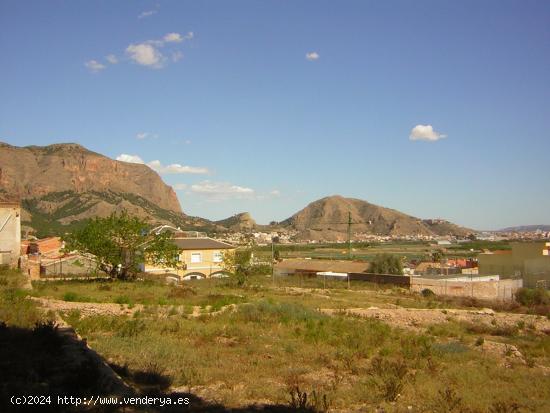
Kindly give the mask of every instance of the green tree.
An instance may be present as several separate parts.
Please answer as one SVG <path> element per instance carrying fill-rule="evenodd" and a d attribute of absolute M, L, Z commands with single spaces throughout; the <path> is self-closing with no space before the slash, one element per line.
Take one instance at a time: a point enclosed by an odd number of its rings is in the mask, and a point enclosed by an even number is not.
<path fill-rule="evenodd" d="M 382 253 L 384 254 L 377 254 L 370 264 L 369 272 L 377 274 L 392 274 L 403 275 L 403 269 L 402 264 L 400 258 L 392 254 Z"/>
<path fill-rule="evenodd" d="M 442 251 L 438 250 L 437 250 L 432 253 L 432 260 L 433 262 L 437 262 L 439 263 L 444 258 L 444 254 Z"/>
<path fill-rule="evenodd" d="M 245 250 L 237 250 L 228 252 L 224 254 L 223 259 L 223 264 L 224 270 L 228 272 L 236 281 L 237 285 L 241 286 L 245 285 L 249 275 L 251 271 L 251 262 L 252 252 L 249 248 Z"/>
<path fill-rule="evenodd" d="M 171 239 L 171 234 L 167 232 L 156 234 L 149 231 L 148 224 L 140 218 L 129 216 L 124 210 L 121 214 L 114 213 L 106 218 L 96 218 L 89 221 L 83 228 L 76 230 L 64 238 L 66 251 L 77 251 L 94 255 L 99 269 L 114 278 L 124 279 L 133 278 L 139 270 L 140 265 L 146 261 L 154 265 L 162 265 L 173 268 L 178 266 L 178 249 Z"/>

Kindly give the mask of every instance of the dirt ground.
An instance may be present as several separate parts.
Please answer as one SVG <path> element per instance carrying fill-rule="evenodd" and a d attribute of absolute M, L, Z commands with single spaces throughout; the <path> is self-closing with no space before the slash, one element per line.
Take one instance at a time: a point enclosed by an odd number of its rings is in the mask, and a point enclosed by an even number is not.
<path fill-rule="evenodd" d="M 353 308 L 344 310 L 332 309 L 321 309 L 320 311 L 326 314 L 342 314 L 375 318 L 394 326 L 416 330 L 422 330 L 434 324 L 443 323 L 451 320 L 490 324 L 495 322 L 499 325 L 514 326 L 521 320 L 527 325 L 532 325 L 534 330 L 546 332 L 550 330 L 550 320 L 545 317 L 533 315 L 509 313 L 498 313 L 490 309 L 467 310 L 459 309 L 416 309 L 397 307 L 393 308 L 380 308 L 376 307 L 362 308 Z"/>
<path fill-rule="evenodd" d="M 126 315 L 131 316 L 138 312 L 145 311 L 145 306 L 141 304 L 135 304 L 131 306 L 126 304 L 106 303 L 70 302 L 66 301 L 40 297 L 28 297 L 37 302 L 43 309 L 53 311 L 58 314 L 61 313 L 67 313 L 71 311 L 79 311 L 82 317 L 102 315 L 111 316 L 117 316 Z M 218 311 L 212 312 L 208 311 L 209 307 L 206 308 L 207 312 L 204 312 L 200 306 L 193 306 L 192 313 L 184 314 L 184 306 L 158 306 L 160 315 L 168 315 L 170 311 L 175 311 L 179 314 L 184 315 L 191 318 L 198 317 L 202 315 L 215 315 L 227 311 L 232 311 L 237 307 L 234 303 L 223 307 Z"/>

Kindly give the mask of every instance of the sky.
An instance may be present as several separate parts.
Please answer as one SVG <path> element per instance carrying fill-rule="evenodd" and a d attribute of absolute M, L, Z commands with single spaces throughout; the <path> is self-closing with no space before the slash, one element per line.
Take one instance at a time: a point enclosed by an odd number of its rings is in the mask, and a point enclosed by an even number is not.
<path fill-rule="evenodd" d="M 0 0 L 0 141 L 19 146 L 74 142 L 114 159 L 146 163 L 175 189 L 185 213 L 212 219 L 221 219 L 246 210 L 260 223 L 283 220 L 318 198 L 336 194 L 358 198 L 423 218 L 443 218 L 474 229 L 495 229 L 514 225 L 550 223 L 550 1 L 449 1 L 195 0 L 168 1 Z"/>

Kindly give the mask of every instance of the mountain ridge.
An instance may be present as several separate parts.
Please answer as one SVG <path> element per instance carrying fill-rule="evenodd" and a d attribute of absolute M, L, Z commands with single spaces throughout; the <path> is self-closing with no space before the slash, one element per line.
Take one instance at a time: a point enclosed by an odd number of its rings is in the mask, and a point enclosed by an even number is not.
<path fill-rule="evenodd" d="M 384 207 L 356 198 L 347 198 L 340 195 L 331 195 L 312 202 L 304 208 L 280 223 L 282 227 L 292 228 L 299 232 L 298 237 L 307 238 L 315 238 L 315 231 L 319 232 L 316 238 L 341 239 L 338 235 L 347 232 L 349 218 L 351 215 L 352 233 L 363 233 L 381 235 L 403 236 L 408 235 L 431 236 L 442 236 L 446 235 L 465 236 L 473 231 L 459 226 L 446 220 L 438 219 L 422 219 L 408 215 L 394 209 Z"/>
<path fill-rule="evenodd" d="M 23 225 L 28 229 L 34 229 L 43 234 L 60 234 L 70 230 L 90 218 L 106 216 L 123 210 L 155 223 L 167 223 L 187 229 L 217 232 L 239 232 L 287 230 L 297 233 L 296 240 L 340 240 L 347 236 L 349 214 L 351 214 L 353 233 L 400 236 L 413 235 L 429 236 L 446 235 L 464 236 L 472 231 L 443 220 L 424 220 L 356 198 L 347 198 L 340 195 L 327 196 L 312 202 L 285 220 L 276 224 L 259 225 L 248 212 L 239 213 L 218 221 L 211 221 L 203 218 L 187 216 L 183 211 L 173 188 L 163 182 L 159 174 L 146 165 L 117 161 L 90 150 L 76 143 L 60 143 L 44 146 L 35 145 L 19 147 L 0 142 L 0 200 L 9 198 L 21 200 Z"/>
<path fill-rule="evenodd" d="M 521 225 L 503 228 L 495 231 L 496 232 L 529 232 L 536 231 L 540 229 L 542 231 L 550 231 L 550 224 L 544 224 L 536 225 L 538 224 L 535 224 L 531 225 Z"/>
<path fill-rule="evenodd" d="M 124 162 L 111 159 L 75 143 L 60 143 L 44 146 L 33 145 L 24 147 L 15 146 L 0 142 L 0 199 L 21 201 L 22 207 L 22 224 L 27 231 L 32 230 L 42 235 L 63 234 L 89 218 L 105 216 L 124 210 L 154 223 L 170 223 L 194 229 L 212 228 L 210 221 L 194 217 L 190 217 L 183 213 L 179 201 L 173 188 L 165 184 L 158 173 L 145 165 Z"/>

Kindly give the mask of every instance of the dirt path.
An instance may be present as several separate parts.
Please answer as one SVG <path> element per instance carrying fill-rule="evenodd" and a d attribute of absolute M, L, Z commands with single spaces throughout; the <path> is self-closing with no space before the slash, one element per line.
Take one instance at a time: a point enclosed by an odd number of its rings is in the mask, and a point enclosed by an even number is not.
<path fill-rule="evenodd" d="M 550 320 L 545 317 L 533 315 L 509 313 L 498 313 L 490 309 L 469 310 L 457 309 L 421 309 L 403 308 L 399 307 L 395 308 L 386 308 L 370 307 L 368 308 L 353 308 L 344 310 L 332 309 L 321 309 L 320 311 L 326 314 L 342 314 L 376 318 L 395 326 L 405 328 L 417 330 L 421 330 L 433 324 L 444 323 L 451 320 L 471 322 L 476 323 L 493 324 L 510 326 L 514 326 L 521 322 L 537 331 L 550 332 Z"/>
<path fill-rule="evenodd" d="M 119 316 L 123 315 L 132 316 L 138 312 L 147 312 L 147 307 L 141 304 L 137 304 L 130 306 L 126 304 L 106 303 L 72 302 L 41 297 L 28 297 L 40 305 L 43 309 L 53 311 L 57 314 L 73 311 L 79 311 L 81 317 L 85 317 L 101 315 L 110 316 Z M 166 316 L 176 314 L 191 318 L 195 318 L 204 315 L 214 316 L 229 311 L 233 311 L 238 307 L 234 304 L 229 304 L 216 311 L 209 311 L 210 307 L 203 308 L 199 306 L 194 306 L 191 313 L 185 313 L 185 307 L 181 306 L 159 305 L 157 314 L 161 316 Z"/>

